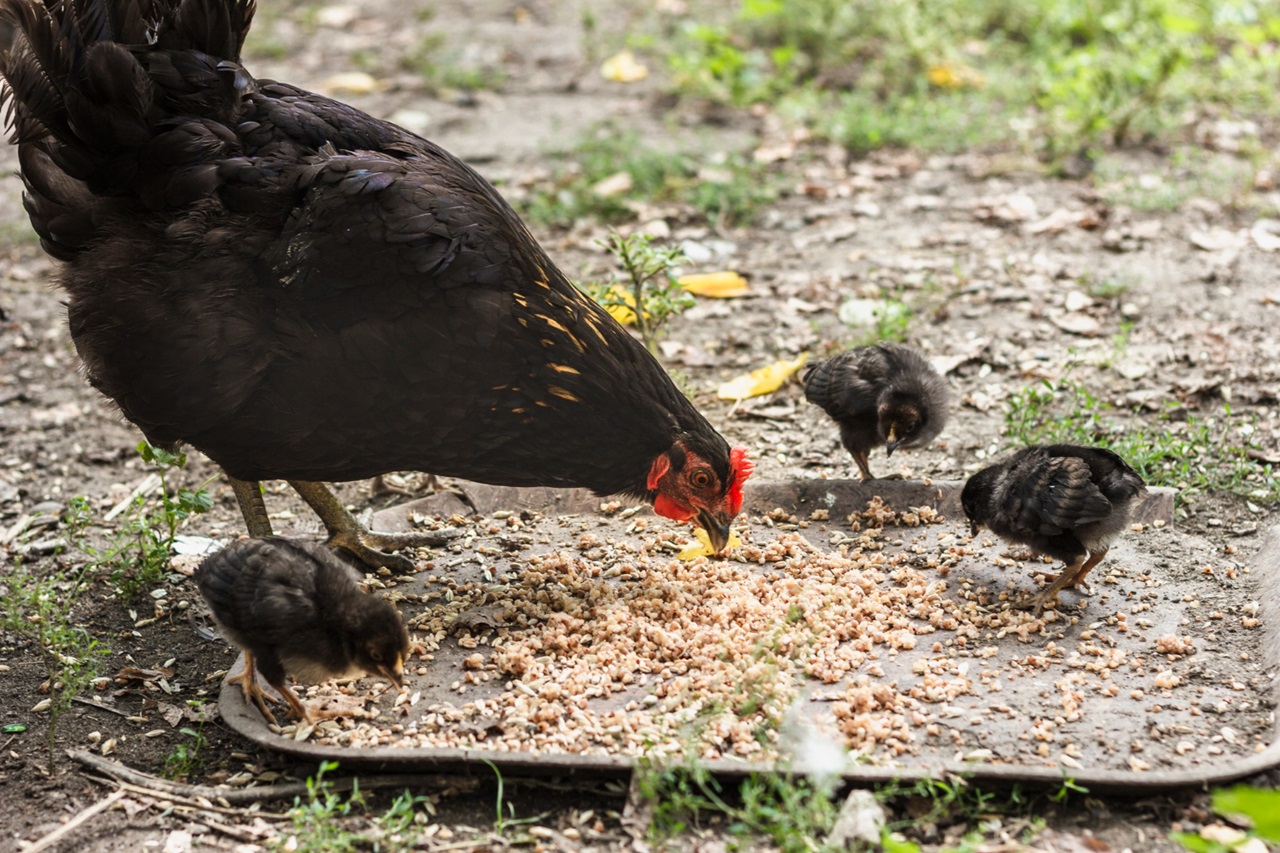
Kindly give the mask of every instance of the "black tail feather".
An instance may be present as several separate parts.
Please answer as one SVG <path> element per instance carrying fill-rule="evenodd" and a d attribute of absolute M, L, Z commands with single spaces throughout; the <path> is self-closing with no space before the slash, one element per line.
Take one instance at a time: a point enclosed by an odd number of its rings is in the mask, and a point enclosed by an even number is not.
<path fill-rule="evenodd" d="M 184 205 L 207 194 L 214 185 L 209 153 L 228 141 L 214 129 L 220 124 L 233 123 L 242 90 L 253 82 L 237 63 L 255 8 L 254 0 L 0 0 L 0 20 L 12 30 L 11 42 L 0 55 L 0 74 L 8 84 L 0 96 L 12 143 L 19 145 L 28 214 L 48 253 L 67 261 L 96 239 L 103 205 L 138 205 L 151 210 Z M 183 139 L 170 139 L 174 117 L 185 117 L 189 126 Z"/>

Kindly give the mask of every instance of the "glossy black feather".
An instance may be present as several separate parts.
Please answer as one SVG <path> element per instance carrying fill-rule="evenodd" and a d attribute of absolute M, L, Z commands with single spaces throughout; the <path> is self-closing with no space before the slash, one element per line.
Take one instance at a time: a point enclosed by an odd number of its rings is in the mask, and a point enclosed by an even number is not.
<path fill-rule="evenodd" d="M 1071 564 L 1087 553 L 1103 550 L 1127 527 L 1134 504 L 1146 488 L 1141 476 L 1118 455 L 1102 448 L 1067 445 L 1025 447 L 1008 458 L 982 470 L 969 479 L 962 491 L 962 503 L 969 519 L 988 528 L 1002 538 L 1028 546 L 1034 550 Z"/>
<path fill-rule="evenodd" d="M 226 638 L 254 656 L 259 670 L 270 684 L 279 687 L 286 672 L 302 681 L 314 682 L 341 675 L 375 671 L 374 664 L 408 656 L 408 636 L 397 610 L 390 603 L 360 590 L 355 573 L 323 546 L 272 538 L 239 540 L 207 558 L 196 571 L 195 580 Z M 369 648 L 379 650 L 380 661 L 369 661 Z"/>
<path fill-rule="evenodd" d="M 237 61 L 254 9 L 250 0 L 2 0 L 0 8 L 18 31 L 18 47 L 0 61 L 20 152 L 28 213 L 48 252 L 63 261 L 71 333 L 89 379 L 157 444 L 191 443 L 238 479 L 351 480 L 394 470 L 422 470 L 499 484 L 586 486 L 600 493 L 650 494 L 645 479 L 653 460 L 680 439 L 730 483 L 729 447 L 638 342 L 558 270 L 493 186 L 438 146 L 338 102 L 284 84 L 254 79 Z"/>
<path fill-rule="evenodd" d="M 886 343 L 852 349 L 832 358 L 809 365 L 804 375 L 805 398 L 827 413 L 839 426 L 842 444 L 857 458 L 886 443 L 890 425 L 899 424 L 896 438 L 905 449 L 925 446 L 941 433 L 949 417 L 950 391 L 945 380 L 918 351 L 905 345 Z"/>

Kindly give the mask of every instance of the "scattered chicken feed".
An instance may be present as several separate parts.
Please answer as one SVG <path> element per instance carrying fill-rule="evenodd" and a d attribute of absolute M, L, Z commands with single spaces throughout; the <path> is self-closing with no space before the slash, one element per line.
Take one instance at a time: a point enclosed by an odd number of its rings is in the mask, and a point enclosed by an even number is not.
<path fill-rule="evenodd" d="M 695 538 L 687 527 L 604 503 L 601 512 L 560 516 L 498 511 L 478 520 L 416 514 L 419 525 L 465 529 L 449 547 L 422 556 L 418 576 L 370 578 L 400 608 L 421 651 L 409 663 L 404 691 L 369 681 L 307 689 L 308 705 L 334 700 L 367 713 L 311 726 L 274 728 L 267 741 L 332 747 L 356 755 L 376 746 L 418 752 L 471 748 L 489 756 L 612 756 L 792 763 L 820 761 L 846 768 L 871 765 L 919 769 L 962 764 L 1052 768 L 1072 776 L 1088 770 L 1145 772 L 1228 763 L 1269 748 L 1275 725 L 1256 583 L 1247 564 L 1163 525 L 1138 523 L 1091 576 L 1093 595 L 1063 594 L 1060 609 L 1038 616 L 1006 606 L 1050 579 L 1059 567 L 1008 547 L 929 506 L 893 508 L 875 496 L 853 511 L 824 510 L 751 512 L 738 522 L 742 543 L 723 558 L 679 559 Z"/>

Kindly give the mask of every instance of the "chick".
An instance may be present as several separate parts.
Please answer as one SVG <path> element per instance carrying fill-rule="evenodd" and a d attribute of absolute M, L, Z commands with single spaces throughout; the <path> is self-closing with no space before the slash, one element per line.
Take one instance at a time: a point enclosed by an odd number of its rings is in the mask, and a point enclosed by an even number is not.
<path fill-rule="evenodd" d="M 240 682 L 247 703 L 252 701 L 272 724 L 277 721 L 266 705 L 267 696 L 255 682 L 255 669 L 279 693 L 297 718 L 308 722 L 318 715 L 310 714 L 285 681 L 286 673 L 301 681 L 313 683 L 335 677 L 367 674 L 384 677 L 396 684 L 403 685 L 403 666 L 411 644 L 399 613 L 389 602 L 360 590 L 355 573 L 324 547 L 272 537 L 240 540 L 207 558 L 194 573 L 195 580 L 224 636 L 245 651 L 245 671 L 228 683 Z"/>
<path fill-rule="evenodd" d="M 917 350 L 903 345 L 886 343 L 852 349 L 830 359 L 810 364 L 803 377 L 806 399 L 824 410 L 840 427 L 841 441 L 859 467 L 863 481 L 873 479 L 868 462 L 869 453 L 875 446 L 883 444 L 888 457 L 899 447 L 914 448 L 924 446 L 943 430 L 949 415 L 950 391 L 944 379 Z"/>
<path fill-rule="evenodd" d="M 1069 445 L 1049 445 L 1024 448 L 1003 461 L 979 471 L 967 481 L 960 496 L 974 536 L 983 525 L 999 536 L 1063 561 L 1067 565 L 1046 590 L 1016 603 L 1018 607 L 1033 608 L 1038 615 L 1064 588 L 1084 586 L 1086 575 L 1104 558 L 1112 541 L 1125 529 L 1137 501 L 1147 490 L 1141 476 L 1118 455 L 1106 449 Z"/>

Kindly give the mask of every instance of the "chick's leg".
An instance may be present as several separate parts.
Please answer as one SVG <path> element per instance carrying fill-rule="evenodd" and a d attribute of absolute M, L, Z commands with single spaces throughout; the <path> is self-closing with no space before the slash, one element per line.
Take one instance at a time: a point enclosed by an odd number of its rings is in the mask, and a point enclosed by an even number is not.
<path fill-rule="evenodd" d="M 1058 594 L 1064 589 L 1070 586 L 1075 586 L 1083 576 L 1084 555 L 1073 564 L 1066 567 L 1054 580 L 1049 587 L 1039 593 L 1016 602 L 1014 606 L 1020 609 L 1032 609 L 1037 616 L 1049 605 L 1056 605 Z"/>
<path fill-rule="evenodd" d="M 436 546 L 446 543 L 450 537 L 435 533 L 387 533 L 371 531 L 359 524 L 324 483 L 305 481 L 288 481 L 317 514 L 329 532 L 328 546 L 346 550 L 363 563 L 373 568 L 384 566 L 399 574 L 411 573 L 417 569 L 414 562 L 406 557 L 386 553 L 385 551 L 420 546 Z"/>
<path fill-rule="evenodd" d="M 244 669 L 240 674 L 226 679 L 227 684 L 240 684 L 245 702 L 254 704 L 266 720 L 271 724 L 276 724 L 276 719 L 265 703 L 268 698 L 258 685 L 255 676 L 256 665 L 253 654 L 246 649 L 244 653 L 245 660 Z"/>
<path fill-rule="evenodd" d="M 852 451 L 853 458 L 860 471 L 862 481 L 868 481 L 874 479 L 869 467 L 869 451 L 865 450 Z"/>
<path fill-rule="evenodd" d="M 272 686 L 284 700 L 289 707 L 292 716 L 300 722 L 310 724 L 315 722 L 314 718 L 289 685 L 288 686 L 281 677 L 279 683 L 272 682 Z"/>
<path fill-rule="evenodd" d="M 1108 548 L 1104 548 L 1090 553 L 1088 560 L 1085 562 L 1071 584 L 1071 586 L 1084 589 L 1085 591 L 1092 592 L 1091 588 L 1085 581 L 1087 574 L 1099 563 L 1104 559 L 1108 551 Z"/>

